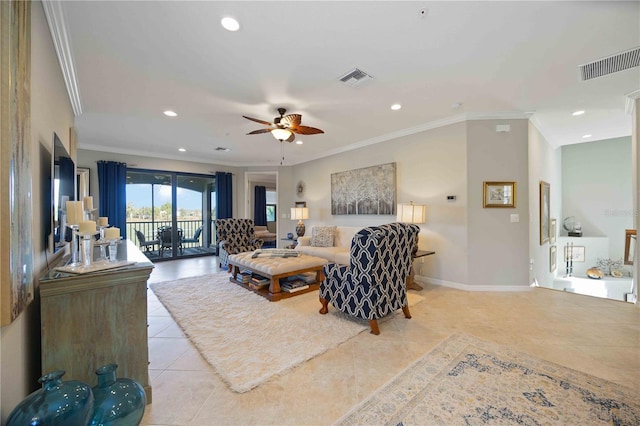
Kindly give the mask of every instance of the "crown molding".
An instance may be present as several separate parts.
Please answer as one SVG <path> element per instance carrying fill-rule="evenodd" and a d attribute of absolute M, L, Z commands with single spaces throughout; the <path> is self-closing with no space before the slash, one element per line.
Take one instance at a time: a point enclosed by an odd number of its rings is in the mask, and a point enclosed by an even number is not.
<path fill-rule="evenodd" d="M 76 117 L 82 114 L 82 109 L 72 51 L 70 46 L 67 28 L 62 7 L 62 2 L 45 0 L 42 3 L 45 14 L 61 69 L 73 111 Z"/>
<path fill-rule="evenodd" d="M 202 157 L 196 157 L 182 156 L 182 154 L 178 160 L 175 155 L 159 153 L 154 153 L 150 155 L 149 151 L 132 149 L 115 148 L 108 146 L 89 144 L 83 144 L 77 147 L 83 150 L 106 152 L 109 153 L 117 154 L 138 156 L 146 158 L 158 158 L 206 164 L 212 164 L 233 167 L 250 167 L 245 163 L 238 163 L 221 161 L 217 159 L 208 159 L 204 162 Z M 259 164 L 259 166 L 270 165 L 268 164 Z"/>
<path fill-rule="evenodd" d="M 555 149 L 560 147 L 562 145 L 556 139 L 549 136 L 549 134 L 535 115 L 529 119 L 531 123 L 535 127 L 545 140 L 551 147 Z"/>
<path fill-rule="evenodd" d="M 467 121 L 478 120 L 503 120 L 524 119 L 531 120 L 532 113 L 512 112 L 479 112 L 477 113 L 465 113 L 425 123 L 412 127 L 385 134 L 328 151 L 322 153 L 299 162 L 286 164 L 286 166 L 292 166 L 309 162 L 372 145 L 438 128 Z M 87 144 L 80 144 L 77 148 L 82 149 L 148 157 L 149 151 L 115 148 L 106 146 Z M 235 167 L 275 166 L 274 164 L 266 162 L 253 164 L 218 161 L 216 158 L 216 164 Z M 181 156 L 180 160 L 202 163 L 202 158 L 190 158 Z M 175 155 L 154 154 L 154 157 L 175 160 Z M 548 142 L 550 139 L 543 135 Z M 536 126 L 541 133 L 539 126 Z"/>
<path fill-rule="evenodd" d="M 635 109 L 635 101 L 640 98 L 640 89 L 631 92 L 625 95 L 625 112 L 629 114 L 633 114 Z"/>
<path fill-rule="evenodd" d="M 476 113 L 464 113 L 429 122 L 416 126 L 381 135 L 329 151 L 325 152 L 321 155 L 304 161 L 305 162 L 311 161 L 361 148 L 395 139 L 446 126 L 472 120 L 488 120 L 529 119 L 533 113 L 511 112 L 478 112 Z"/>

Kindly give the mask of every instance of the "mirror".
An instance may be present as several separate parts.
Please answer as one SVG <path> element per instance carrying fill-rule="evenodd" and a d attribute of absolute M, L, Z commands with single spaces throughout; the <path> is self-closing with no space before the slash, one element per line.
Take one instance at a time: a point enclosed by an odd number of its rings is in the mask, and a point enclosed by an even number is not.
<path fill-rule="evenodd" d="M 66 201 L 75 201 L 76 186 L 75 169 L 75 165 L 70 155 L 57 135 L 54 132 L 54 140 L 52 160 L 52 186 L 51 190 L 52 210 L 52 234 L 53 244 L 51 245 L 53 253 L 55 253 L 66 245 L 66 224 L 60 220 L 65 216 L 61 214 L 66 208 Z"/>
<path fill-rule="evenodd" d="M 626 229 L 625 232 L 625 240 L 624 263 L 626 265 L 634 265 L 635 248 L 637 237 L 637 231 L 633 229 Z"/>

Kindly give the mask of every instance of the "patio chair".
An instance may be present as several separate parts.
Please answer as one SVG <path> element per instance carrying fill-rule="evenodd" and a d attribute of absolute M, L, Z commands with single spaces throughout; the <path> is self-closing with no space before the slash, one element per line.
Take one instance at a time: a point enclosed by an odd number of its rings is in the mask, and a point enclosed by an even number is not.
<path fill-rule="evenodd" d="M 146 239 L 144 235 L 141 231 L 136 229 L 135 231 L 137 238 L 138 239 L 140 248 L 144 248 L 145 252 L 150 252 L 150 251 L 155 249 L 155 245 L 159 244 L 161 242 L 157 239 L 151 240 L 146 240 Z"/>
<path fill-rule="evenodd" d="M 165 249 L 172 249 L 173 243 L 172 237 L 173 233 L 172 227 L 168 226 L 159 229 L 158 233 L 159 245 L 159 254 L 162 258 Z M 183 251 L 182 242 L 183 233 L 182 229 L 178 228 L 178 234 L 177 245 L 181 255 Z"/>
<path fill-rule="evenodd" d="M 193 237 L 189 238 L 185 238 L 181 241 L 184 243 L 199 243 L 200 236 L 202 232 L 203 228 L 203 226 L 199 226 L 194 233 Z"/>

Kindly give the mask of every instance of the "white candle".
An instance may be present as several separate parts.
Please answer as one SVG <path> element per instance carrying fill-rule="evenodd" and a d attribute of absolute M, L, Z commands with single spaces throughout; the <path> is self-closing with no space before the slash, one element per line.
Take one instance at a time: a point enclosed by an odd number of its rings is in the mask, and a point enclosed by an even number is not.
<path fill-rule="evenodd" d="M 84 209 L 85 211 L 89 211 L 93 210 L 93 197 L 91 196 L 85 196 L 83 200 L 84 200 Z"/>
<path fill-rule="evenodd" d="M 110 240 L 116 240 L 120 238 L 120 229 L 116 227 L 105 228 L 105 239 Z"/>
<path fill-rule="evenodd" d="M 87 233 L 91 234 L 92 233 L 96 234 L 96 222 L 94 221 L 83 221 L 79 223 L 79 232 L 82 233 Z"/>
<path fill-rule="evenodd" d="M 97 223 L 98 226 L 102 226 L 104 227 L 108 226 L 108 217 L 99 217 Z"/>
<path fill-rule="evenodd" d="M 70 201 L 66 201 L 67 219 L 67 225 L 78 225 L 80 221 L 83 217 L 82 208 L 82 202 Z"/>

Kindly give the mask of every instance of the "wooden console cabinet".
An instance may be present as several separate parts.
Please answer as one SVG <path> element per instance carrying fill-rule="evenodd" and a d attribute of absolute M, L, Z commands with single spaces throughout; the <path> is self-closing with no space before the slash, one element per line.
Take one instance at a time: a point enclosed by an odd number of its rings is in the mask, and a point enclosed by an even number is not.
<path fill-rule="evenodd" d="M 147 284 L 153 265 L 131 241 L 124 241 L 119 244 L 118 259 L 137 262 L 118 269 L 81 274 L 62 273 L 54 269 L 40 278 L 39 289 L 41 301 L 42 363 L 42 374 L 57 370 L 67 371 L 62 380 L 79 380 L 93 387 L 97 384 L 96 368 L 111 363 L 118 363 L 117 377 L 131 378 L 142 385 L 146 393 L 147 403 L 151 402 L 152 397 L 148 374 L 147 305 Z"/>

